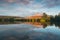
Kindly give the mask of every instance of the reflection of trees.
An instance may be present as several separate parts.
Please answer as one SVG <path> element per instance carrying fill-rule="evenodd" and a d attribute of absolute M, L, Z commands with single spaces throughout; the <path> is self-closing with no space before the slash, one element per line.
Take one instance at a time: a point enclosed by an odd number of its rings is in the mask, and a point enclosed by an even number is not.
<path fill-rule="evenodd" d="M 42 24 L 44 29 L 45 28 L 47 27 L 47 24 Z"/>
<path fill-rule="evenodd" d="M 57 28 L 57 26 L 60 27 L 60 13 L 59 15 L 55 15 L 55 17 L 51 16 L 50 17 L 50 21 L 53 26 L 54 23 Z"/>
<path fill-rule="evenodd" d="M 26 22 L 30 23 L 31 21 L 31 24 L 36 25 L 38 25 L 36 24 L 41 25 L 42 23 L 43 27 L 44 28 L 50 25 L 51 26 L 54 24 L 57 28 L 57 26 L 60 27 L 60 12 L 59 14 L 54 16 L 50 15 L 48 15 L 45 13 L 44 12 L 42 18 L 34 18 L 28 19 L 30 18 L 26 19 L 23 18 L 19 19 L 14 19 L 13 17 L 11 18 L 0 18 L 0 22 L 7 22 L 5 23 L 10 22 L 13 24 L 16 20 L 16 22 L 20 22 L 25 23 Z M 41 24 L 39 24 L 39 23 L 40 23 Z"/>
<path fill-rule="evenodd" d="M 43 16 L 42 19 L 34 19 L 35 20 L 34 22 L 41 23 L 43 25 L 43 28 L 47 27 L 47 26 L 49 26 L 49 25 L 52 26 L 52 25 L 55 25 L 56 27 L 60 27 L 60 14 L 59 15 L 52 16 L 53 15 L 49 16 L 49 18 L 48 18 L 48 15 L 46 13 L 43 13 Z M 32 22 L 32 19 L 31 19 L 31 22 Z M 49 19 L 50 18 L 50 19 Z M 49 23 L 48 23 L 49 22 Z"/>

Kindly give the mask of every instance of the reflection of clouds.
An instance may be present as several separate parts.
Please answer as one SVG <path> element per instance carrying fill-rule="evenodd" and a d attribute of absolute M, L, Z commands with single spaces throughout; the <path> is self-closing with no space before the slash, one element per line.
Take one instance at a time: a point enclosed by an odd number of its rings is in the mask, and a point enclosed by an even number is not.
<path fill-rule="evenodd" d="M 0 31 L 8 30 L 12 29 L 10 30 L 16 30 L 16 31 L 20 30 L 21 32 L 24 31 L 32 30 L 34 27 L 35 26 L 24 24 L 13 24 L 15 25 L 12 24 L 10 25 L 0 25 Z M 26 27 L 26 25 L 27 25 L 27 26 Z"/>
<path fill-rule="evenodd" d="M 2 40 L 6 40 L 4 39 L 9 40 L 7 39 L 11 40 L 9 39 L 13 40 L 11 39 L 20 40 L 56 40 L 60 39 L 59 36 L 60 38 L 60 36 L 54 34 L 42 32 L 32 31 L 28 31 L 20 32 L 19 30 L 19 32 L 15 30 L 5 30 L 7 31 L 0 32 L 0 39 Z"/>
<path fill-rule="evenodd" d="M 43 28 L 36 28 L 30 25 L 22 24 L 17 24 L 15 25 L 0 25 L 0 28 L 2 28 L 2 30 L 5 28 L 5 29 L 9 29 L 8 30 L 1 31 L 0 32 L 0 39 L 3 40 L 60 40 L 60 36 L 59 36 L 47 31 L 48 32 L 44 32 L 47 30 L 43 31 L 42 32 Z M 35 30 L 34 31 L 34 29 L 35 29 Z M 37 32 L 37 30 L 38 30 L 38 31 Z"/>
<path fill-rule="evenodd" d="M 35 31 L 32 32 L 28 35 L 30 39 L 31 40 L 55 40 L 59 39 L 59 36 L 49 33 L 39 32 L 33 32 Z"/>
<path fill-rule="evenodd" d="M 29 24 L 34 26 L 38 28 L 43 28 L 43 25 L 41 23 L 35 22 L 26 22 L 23 24 Z"/>

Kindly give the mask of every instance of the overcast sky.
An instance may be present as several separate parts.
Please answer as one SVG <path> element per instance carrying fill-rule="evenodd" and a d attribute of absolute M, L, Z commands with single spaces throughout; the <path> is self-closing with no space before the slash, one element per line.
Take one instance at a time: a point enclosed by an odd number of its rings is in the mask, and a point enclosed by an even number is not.
<path fill-rule="evenodd" d="M 25 16 L 34 15 L 34 13 L 39 12 L 41 13 L 45 12 L 49 15 L 55 15 L 59 13 L 60 11 L 60 0 L 0 0 L 0 15 L 15 16 Z"/>

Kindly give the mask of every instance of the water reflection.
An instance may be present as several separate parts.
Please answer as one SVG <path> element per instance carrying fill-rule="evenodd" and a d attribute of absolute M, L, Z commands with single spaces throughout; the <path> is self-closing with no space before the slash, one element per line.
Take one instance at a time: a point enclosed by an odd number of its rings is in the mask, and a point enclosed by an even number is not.
<path fill-rule="evenodd" d="M 55 23 L 49 22 L 45 23 L 33 22 L 35 23 L 30 22 L 26 22 L 26 24 L 30 24 L 36 26 L 37 27 L 41 27 L 42 25 L 42 28 L 46 28 L 47 26 L 51 26 L 55 25 L 55 27 L 59 27 L 60 29 L 60 22 L 53 22 Z"/>
<path fill-rule="evenodd" d="M 0 24 L 3 24 L 1 25 L 0 26 L 0 40 L 60 40 L 60 29 L 56 27 L 60 27 L 60 22 L 55 21 L 57 22 L 51 20 L 49 21 L 40 20 L 42 21 L 41 23 L 39 18 L 38 20 L 28 20 L 28 23 L 26 20 L 22 20 L 10 22 L 9 21 L 7 22 L 0 22 Z M 8 24 L 15 24 L 13 25 L 7 25 Z M 5 23 L 6 25 L 4 25 Z M 19 25 L 18 26 L 18 24 L 19 24 Z M 26 24 L 26 25 L 25 26 L 25 24 Z M 54 25 L 54 26 L 53 27 L 53 25 Z M 49 28 L 49 26 L 50 26 L 50 27 Z"/>
<path fill-rule="evenodd" d="M 43 27 L 41 28 L 46 28 L 47 26 L 51 26 L 55 25 L 55 27 L 59 27 L 60 29 L 60 22 L 47 22 L 43 23 L 39 22 L 23 22 L 19 21 L 15 21 L 13 22 L 0 22 L 1 25 L 8 24 L 27 24 L 32 25 L 39 28 Z"/>
<path fill-rule="evenodd" d="M 60 30 L 59 29 L 55 27 L 49 28 L 36 28 L 33 26 L 25 24 L 15 24 L 13 25 L 0 25 L 0 40 L 60 40 Z"/>

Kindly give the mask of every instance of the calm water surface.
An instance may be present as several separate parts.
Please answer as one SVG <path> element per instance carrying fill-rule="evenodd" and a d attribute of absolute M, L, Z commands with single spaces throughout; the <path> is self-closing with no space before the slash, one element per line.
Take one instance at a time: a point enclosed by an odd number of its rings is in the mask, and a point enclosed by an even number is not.
<path fill-rule="evenodd" d="M 37 28 L 32 25 L 24 24 L 10 24 L 8 25 L 0 25 L 0 40 L 60 40 L 60 28 L 53 26 L 48 26 L 45 28 Z"/>

